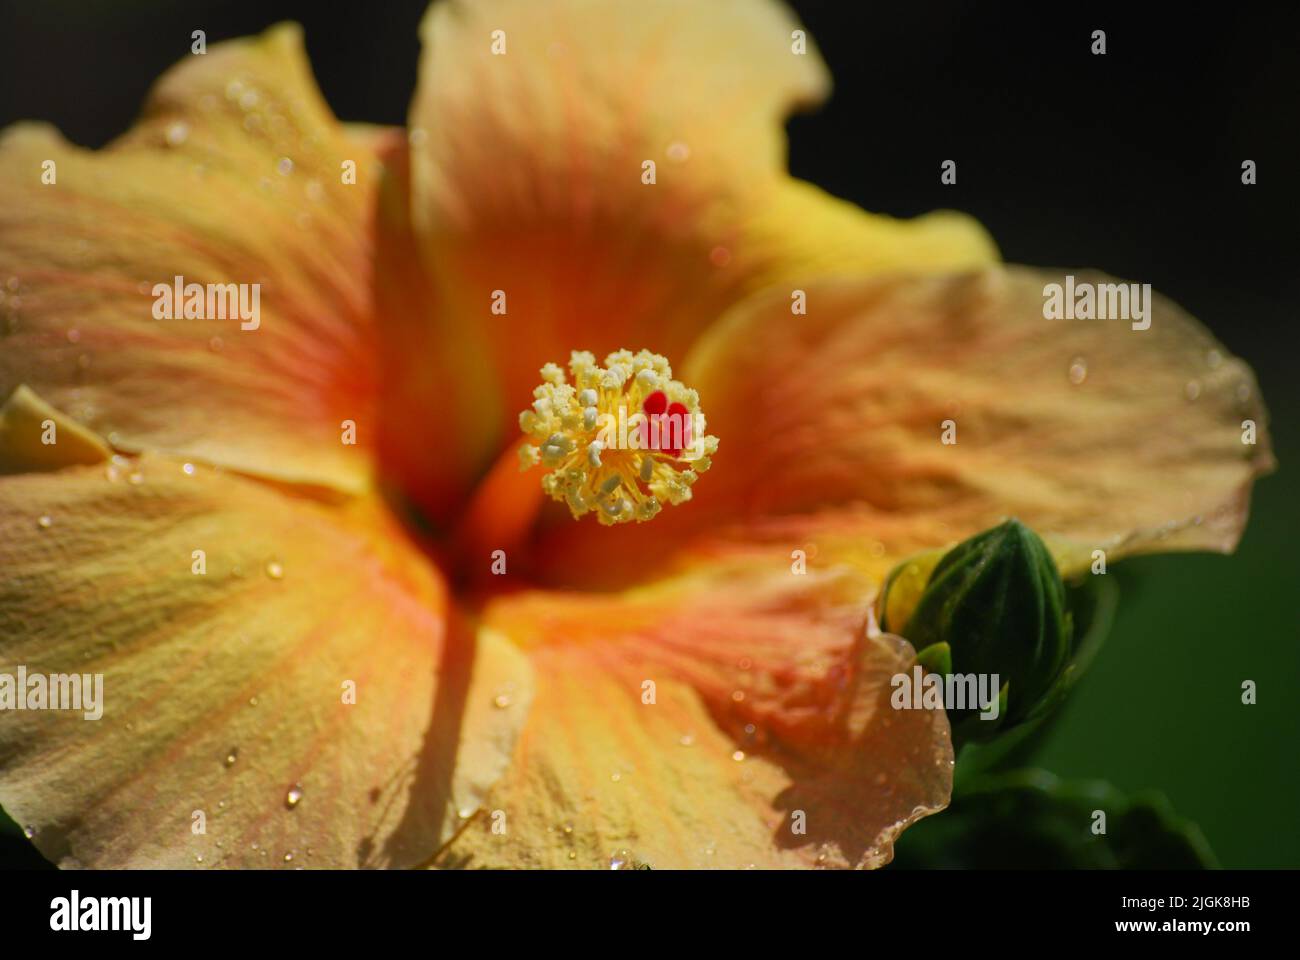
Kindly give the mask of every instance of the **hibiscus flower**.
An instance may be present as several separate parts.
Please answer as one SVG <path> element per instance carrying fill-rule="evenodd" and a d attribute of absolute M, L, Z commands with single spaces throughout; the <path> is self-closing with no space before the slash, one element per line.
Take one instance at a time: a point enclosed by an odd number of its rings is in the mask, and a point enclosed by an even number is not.
<path fill-rule="evenodd" d="M 65 866 L 880 866 L 903 828 L 949 802 L 954 752 L 944 711 L 890 709 L 890 680 L 916 661 L 907 638 L 881 630 L 875 611 L 886 576 L 908 557 L 942 550 L 1014 516 L 1045 538 L 1064 577 L 1086 573 L 1094 555 L 1235 547 L 1253 478 L 1271 466 L 1264 411 L 1250 371 L 1172 302 L 1155 296 L 1144 330 L 1123 319 L 1046 318 L 1044 293 L 1064 272 L 1004 266 L 981 226 L 953 212 L 903 222 L 862 211 L 786 174 L 783 118 L 827 96 L 830 80 L 811 40 L 773 1 L 453 0 L 431 8 L 408 131 L 339 124 L 321 98 L 292 25 L 193 55 L 159 80 L 136 127 L 102 151 L 79 150 L 41 124 L 9 128 L 0 152 L 0 669 L 46 675 L 104 675 L 102 719 L 60 710 L 14 710 L 0 724 L 0 802 L 48 859 Z M 613 416 L 622 403 L 630 416 L 690 415 L 690 433 L 652 448 L 592 447 L 588 410 Z M 257 322 L 155 309 L 172 283 L 257 289 Z"/>

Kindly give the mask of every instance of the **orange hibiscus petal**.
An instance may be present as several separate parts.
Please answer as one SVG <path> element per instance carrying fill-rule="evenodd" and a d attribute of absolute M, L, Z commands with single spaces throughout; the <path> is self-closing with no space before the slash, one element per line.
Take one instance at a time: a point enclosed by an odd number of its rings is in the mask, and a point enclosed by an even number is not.
<path fill-rule="evenodd" d="M 694 338 L 740 297 L 769 282 L 802 286 L 805 278 L 827 269 L 952 269 L 996 260 L 996 250 L 977 224 L 955 214 L 905 223 L 864 213 L 786 176 L 783 119 L 793 108 L 825 97 L 829 79 L 815 48 L 795 52 L 797 24 L 781 6 L 768 0 L 537 2 L 437 3 L 425 22 L 419 91 L 411 111 L 413 224 L 434 280 L 432 322 L 475 366 L 488 357 L 501 378 L 495 394 L 511 399 L 500 413 L 498 443 L 510 436 L 512 413 L 527 401 L 542 363 L 566 361 L 570 350 L 651 349 L 678 363 Z"/>
<path fill-rule="evenodd" d="M 136 128 L 103 151 L 81 151 L 44 126 L 10 127 L 0 145 L 0 398 L 23 382 L 124 451 L 166 451 L 277 479 L 356 491 L 368 484 L 370 463 L 360 452 L 374 444 L 375 359 L 371 281 L 374 132 L 350 133 L 335 121 L 314 85 L 297 28 L 284 25 L 255 40 L 223 43 L 171 70 L 157 85 Z M 174 285 L 177 275 L 194 284 L 243 284 L 251 315 L 253 283 L 259 285 L 256 319 L 154 319 L 155 284 Z M 356 445 L 342 443 L 345 419 L 356 422 Z M 344 183 L 345 163 L 356 163 L 355 184 Z"/>
<path fill-rule="evenodd" d="M 0 802 L 46 857 L 65 866 L 126 867 L 404 866 L 425 860 L 470 816 L 505 767 L 529 698 L 529 671 L 522 654 L 488 637 L 474 644 L 451 616 L 445 586 L 378 504 L 364 499 L 333 508 L 209 468 L 149 455 L 46 473 L 0 477 L 0 675 L 102 674 L 102 718 L 88 721 L 79 710 L 8 711 L 0 725 Z M 493 704 L 504 689 L 511 705 Z"/>
<path fill-rule="evenodd" d="M 536 672 L 536 695 L 511 770 L 489 797 L 494 814 L 472 825 L 437 858 L 440 866 L 597 867 L 643 864 L 656 868 L 834 866 L 877 867 L 891 858 L 893 840 L 908 824 L 947 805 L 953 757 L 943 711 L 895 711 L 889 706 L 890 678 L 911 665 L 912 649 L 896 637 L 868 634 L 871 586 L 851 572 L 795 577 L 787 567 L 733 561 L 620 596 L 527 593 L 492 603 L 485 614 L 482 635 L 500 634 L 525 647 Z"/>
<path fill-rule="evenodd" d="M 1133 330 L 1131 320 L 1044 319 L 1044 285 L 1063 282 L 1063 273 L 1026 268 L 997 269 L 969 275 L 825 281 L 809 286 L 807 316 L 791 317 L 787 293 L 776 289 L 735 310 L 689 357 L 682 377 L 698 390 L 721 448 L 687 507 L 640 529 L 601 538 L 573 523 L 542 531 L 539 568 L 611 578 L 623 567 L 654 564 L 701 536 L 820 550 L 822 558 L 868 563 L 958 541 L 1013 515 L 1047 538 L 1065 573 L 1088 566 L 1096 548 L 1112 559 L 1138 552 L 1233 549 L 1246 520 L 1251 482 L 1273 466 L 1266 413 L 1251 371 L 1174 303 L 1155 294 L 1148 330 Z M 1078 284 L 1116 282 L 1100 274 L 1076 270 Z"/>

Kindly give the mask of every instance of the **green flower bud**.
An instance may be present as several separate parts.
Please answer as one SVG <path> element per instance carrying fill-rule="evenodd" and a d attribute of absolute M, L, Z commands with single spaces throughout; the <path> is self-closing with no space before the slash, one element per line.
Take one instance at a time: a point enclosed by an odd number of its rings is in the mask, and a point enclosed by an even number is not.
<path fill-rule="evenodd" d="M 997 675 L 1003 700 L 997 721 L 977 721 L 977 709 L 949 710 L 950 720 L 970 739 L 980 739 L 1032 718 L 1051 700 L 1071 658 L 1072 622 L 1066 607 L 1065 588 L 1055 563 L 1039 536 L 1012 518 L 965 541 L 946 553 L 934 566 L 901 631 L 897 624 L 885 623 L 885 627 L 900 632 L 915 646 L 922 666 L 947 665 L 953 674 Z M 888 584 L 883 609 L 896 616 L 911 604 L 890 601 L 889 592 L 898 580 L 900 590 L 908 589 L 897 571 Z"/>

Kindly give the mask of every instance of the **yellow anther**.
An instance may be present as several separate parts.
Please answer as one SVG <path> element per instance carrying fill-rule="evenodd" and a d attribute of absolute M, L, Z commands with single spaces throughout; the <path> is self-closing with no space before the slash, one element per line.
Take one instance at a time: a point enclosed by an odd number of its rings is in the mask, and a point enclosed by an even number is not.
<path fill-rule="evenodd" d="M 548 363 L 539 371 L 543 382 L 535 389 L 533 406 L 519 414 L 520 427 L 533 441 L 518 451 L 522 471 L 540 464 L 549 472 L 541 480 L 543 489 L 551 498 L 567 504 L 575 518 L 594 511 L 602 524 L 649 521 L 665 503 L 676 505 L 691 499 L 691 486 L 709 467 L 719 440 L 706 434 L 706 423 L 695 391 L 674 380 L 667 359 L 651 352 L 621 350 L 610 354 L 601 367 L 590 352 L 572 352 L 568 378 L 558 364 Z"/>

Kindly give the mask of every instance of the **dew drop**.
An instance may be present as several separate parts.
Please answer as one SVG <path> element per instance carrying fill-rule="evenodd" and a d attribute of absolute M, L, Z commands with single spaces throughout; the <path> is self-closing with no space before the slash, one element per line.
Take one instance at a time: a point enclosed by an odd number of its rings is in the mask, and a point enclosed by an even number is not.
<path fill-rule="evenodd" d="M 1070 382 L 1075 385 L 1081 385 L 1085 380 L 1088 373 L 1087 363 L 1085 358 L 1078 356 L 1071 360 L 1067 375 Z"/>
<path fill-rule="evenodd" d="M 458 809 L 457 814 L 458 818 L 462 820 L 468 820 L 474 813 L 473 809 L 465 807 Z"/>
<path fill-rule="evenodd" d="M 193 464 L 188 462 L 183 464 L 182 468 L 182 472 L 188 476 L 193 476 L 195 473 L 195 468 Z"/>
<path fill-rule="evenodd" d="M 23 828 L 23 833 L 26 838 L 30 839 L 34 837 L 36 833 L 36 828 L 32 826 L 28 825 Z"/>
<path fill-rule="evenodd" d="M 743 690 L 734 690 L 731 696 L 732 701 L 738 703 L 745 701 L 745 694 Z"/>
<path fill-rule="evenodd" d="M 202 855 L 195 855 L 195 861 L 197 864 L 201 864 L 205 861 Z"/>
<path fill-rule="evenodd" d="M 417 147 L 425 143 L 428 137 L 427 131 L 422 128 L 417 127 L 410 130 L 408 134 L 409 145 Z"/>
<path fill-rule="evenodd" d="M 688 145 L 679 141 L 670 144 L 666 150 L 666 154 L 669 159 L 675 162 L 683 162 L 689 158 L 690 154 L 690 149 Z"/>
<path fill-rule="evenodd" d="M 571 823 L 567 823 L 562 826 L 562 830 L 564 834 L 569 835 L 573 834 L 573 826 Z"/>
<path fill-rule="evenodd" d="M 259 97 L 255 91 L 250 90 L 243 93 L 239 99 L 239 105 L 243 110 L 248 111 L 253 109 L 258 105 Z"/>
<path fill-rule="evenodd" d="M 616 772 L 611 774 L 611 782 L 617 783 L 621 781 L 621 774 Z"/>
<path fill-rule="evenodd" d="M 294 162 L 288 157 L 282 157 L 278 160 L 276 169 L 279 174 L 283 176 L 288 176 L 294 170 Z"/>
<path fill-rule="evenodd" d="M 1202 391 L 1201 385 L 1199 381 L 1193 380 L 1187 383 L 1184 390 L 1185 396 L 1188 401 L 1194 401 L 1198 399 Z"/>
<path fill-rule="evenodd" d="M 300 784 L 294 784 L 287 792 L 285 798 L 285 804 L 287 808 L 291 810 L 297 807 L 303 796 L 303 790 Z"/>
<path fill-rule="evenodd" d="M 224 762 L 226 767 L 228 768 L 234 765 L 238 758 L 238 748 L 231 748 L 226 755 Z"/>
<path fill-rule="evenodd" d="M 52 525 L 52 518 L 48 515 L 42 515 L 37 520 L 37 526 L 41 529 L 49 529 Z"/>
<path fill-rule="evenodd" d="M 693 736 L 689 734 L 684 734 L 679 739 L 679 744 L 684 747 L 692 746 L 694 742 Z"/>
<path fill-rule="evenodd" d="M 746 756 L 745 752 L 742 750 L 735 750 L 732 755 L 732 759 L 737 762 L 742 762 L 745 760 Z"/>
<path fill-rule="evenodd" d="M 1210 349 L 1206 355 L 1206 364 L 1211 369 L 1216 369 L 1222 364 L 1223 356 L 1219 350 L 1215 349 Z"/>
<path fill-rule="evenodd" d="M 294 858 L 293 851 L 284 853 L 283 862 L 288 863 L 292 862 Z"/>
<path fill-rule="evenodd" d="M 634 859 L 630 851 L 624 849 L 620 849 L 610 856 L 609 863 L 610 870 L 617 870 L 630 869 L 634 863 Z"/>
<path fill-rule="evenodd" d="M 66 338 L 69 343 L 75 344 L 79 342 L 81 338 L 80 330 L 73 328 L 66 331 Z"/>
<path fill-rule="evenodd" d="M 144 477 L 142 472 L 135 470 L 128 475 L 128 483 L 138 486 L 144 483 Z"/>
<path fill-rule="evenodd" d="M 272 560 L 267 563 L 265 569 L 267 576 L 274 580 L 279 580 L 283 578 L 284 570 L 282 565 L 279 561 Z"/>
<path fill-rule="evenodd" d="M 731 262 L 731 252 L 728 248 L 721 246 L 716 246 L 711 251 L 709 255 L 710 262 L 716 267 L 725 267 Z"/>
<path fill-rule="evenodd" d="M 322 184 L 317 180 L 314 179 L 307 182 L 305 186 L 305 192 L 308 198 L 313 201 L 318 201 L 322 199 L 324 192 Z"/>
<path fill-rule="evenodd" d="M 224 342 L 220 336 L 213 336 L 209 341 L 208 345 L 210 350 L 214 352 L 221 352 L 224 346 Z"/>
<path fill-rule="evenodd" d="M 748 657 L 743 657 L 738 662 L 737 667 L 742 671 L 747 671 L 751 669 L 752 665 L 752 660 Z"/>
<path fill-rule="evenodd" d="M 568 860 L 576 860 L 577 856 L 576 851 L 568 851 Z"/>
<path fill-rule="evenodd" d="M 504 709 L 509 707 L 512 702 L 511 697 L 507 694 L 503 693 L 496 696 L 493 701 L 494 706 L 499 709 Z"/>
<path fill-rule="evenodd" d="M 258 697 L 254 695 L 250 698 L 248 702 L 250 707 L 257 707 L 259 703 Z"/>
<path fill-rule="evenodd" d="M 165 136 L 166 144 L 171 147 L 178 147 L 185 143 L 189 134 L 189 126 L 183 122 L 175 122 L 168 126 Z"/>

